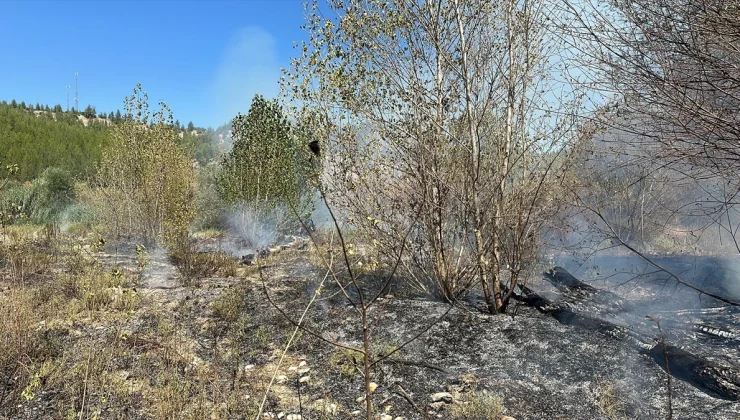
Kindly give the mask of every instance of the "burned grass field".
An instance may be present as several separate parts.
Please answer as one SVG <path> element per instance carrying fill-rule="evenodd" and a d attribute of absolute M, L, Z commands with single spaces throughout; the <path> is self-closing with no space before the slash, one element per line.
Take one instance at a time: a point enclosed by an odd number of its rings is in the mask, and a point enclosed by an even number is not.
<path fill-rule="evenodd" d="M 357 313 L 338 286 L 329 280 L 319 287 L 327 272 L 314 251 L 293 241 L 246 266 L 240 256 L 227 254 L 230 238 L 200 238 L 193 259 L 201 269 L 186 279 L 166 254 L 125 243 L 107 244 L 94 234 L 76 235 L 26 228 L 13 230 L 4 237 L 2 261 L 2 349 L 0 414 L 6 418 L 254 418 L 261 410 L 263 418 L 346 419 L 364 416 L 363 355 L 352 348 L 361 348 L 362 334 Z M 390 283 L 370 312 L 373 369 L 371 403 L 382 418 L 518 419 L 655 418 L 666 416 L 667 384 L 659 353 L 639 351 L 631 341 L 597 326 L 567 322 L 522 302 L 510 315 L 486 315 L 474 292 L 454 306 L 404 287 L 400 281 Z M 671 387 L 673 418 L 736 419 L 740 408 L 736 399 L 720 398 L 683 376 L 677 363 Z M 664 315 L 663 325 L 674 355 L 684 351 L 720 366 L 737 367 L 737 341 L 670 324 Z M 634 330 L 645 342 L 655 338 L 648 322 L 641 331 L 627 320 L 582 309 L 589 296 L 557 296 L 547 281 L 539 278 L 530 280 L 529 286 L 577 313 Z M 360 278 L 362 287 L 372 290 L 382 283 L 370 273 Z M 613 291 L 628 303 L 637 299 L 617 288 Z M 640 294 L 658 296 L 660 292 L 646 286 Z M 296 329 L 294 323 L 302 318 L 304 329 Z M 334 267 L 341 277 L 341 263 Z"/>

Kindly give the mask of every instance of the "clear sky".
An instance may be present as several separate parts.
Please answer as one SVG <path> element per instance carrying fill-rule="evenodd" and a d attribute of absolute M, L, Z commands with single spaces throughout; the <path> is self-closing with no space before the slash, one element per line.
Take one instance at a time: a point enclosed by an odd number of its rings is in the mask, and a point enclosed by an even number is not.
<path fill-rule="evenodd" d="M 0 99 L 66 106 L 66 85 L 70 86 L 70 107 L 74 105 L 74 74 L 79 71 L 79 107 L 94 105 L 99 113 L 122 109 L 123 100 L 139 82 L 148 93 L 151 107 L 163 99 L 183 124 L 192 121 L 198 126 L 218 126 L 229 121 L 238 111 L 246 112 L 255 92 L 270 97 L 277 95 L 280 67 L 288 67 L 292 56 L 297 53 L 292 44 L 305 38 L 302 29 L 304 14 L 302 0 L 185 0 L 133 1 L 94 0 L 80 1 L 0 0 Z"/>

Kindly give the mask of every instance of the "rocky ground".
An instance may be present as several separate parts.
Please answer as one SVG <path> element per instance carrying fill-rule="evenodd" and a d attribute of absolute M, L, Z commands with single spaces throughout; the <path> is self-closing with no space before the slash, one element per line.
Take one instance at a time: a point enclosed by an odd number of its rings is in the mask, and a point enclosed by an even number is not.
<path fill-rule="evenodd" d="M 60 418 L 82 412 L 81 418 L 228 418 L 254 418 L 268 387 L 270 391 L 263 405 L 264 418 L 307 419 L 360 418 L 364 409 L 361 358 L 356 353 L 333 346 L 330 342 L 361 348 L 361 331 L 358 314 L 329 279 L 306 313 L 305 325 L 322 338 L 305 331 L 297 333 L 288 318 L 299 320 L 326 274 L 310 251 L 289 247 L 260 261 L 265 265 L 261 276 L 255 267 L 236 265 L 238 258 L 204 277 L 185 281 L 162 253 L 148 252 L 145 262 L 132 245 L 93 253 L 107 269 L 139 274 L 137 282 L 122 289 L 141 296 L 135 308 L 123 315 L 86 313 L 72 321 L 39 328 L 58 333 L 60 345 L 82 352 L 85 345 L 107 350 L 94 386 L 90 370 L 96 355 L 66 356 L 59 368 L 71 373 L 62 380 L 82 383 L 78 389 L 64 384 L 57 373 L 42 374 L 34 395 L 3 411 L 10 418 Z M 558 419 L 667 418 L 666 373 L 647 356 L 638 354 L 632 346 L 607 335 L 561 324 L 529 307 L 518 307 L 515 316 L 490 316 L 481 312 L 474 303 L 454 307 L 393 287 L 371 310 L 373 352 L 378 356 L 394 351 L 408 339 L 433 326 L 377 367 L 371 381 L 378 385 L 371 397 L 383 420 L 439 418 L 480 419 L 508 416 L 518 419 Z M 740 419 L 740 403 L 714 399 L 683 381 L 673 380 L 673 419 Z M 211 241 L 203 249 L 216 250 L 221 246 Z M 292 336 L 292 345 L 283 352 Z"/>

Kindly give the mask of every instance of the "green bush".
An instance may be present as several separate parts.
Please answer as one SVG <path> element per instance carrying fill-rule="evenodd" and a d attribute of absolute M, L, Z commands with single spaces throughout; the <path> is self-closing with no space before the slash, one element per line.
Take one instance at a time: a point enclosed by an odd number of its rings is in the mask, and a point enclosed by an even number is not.
<path fill-rule="evenodd" d="M 76 199 L 74 181 L 69 172 L 58 168 L 47 168 L 41 176 L 31 183 L 10 182 L 0 193 L 0 215 L 9 216 L 16 220 L 29 220 L 34 223 L 41 224 L 58 222 L 60 217 L 64 212 Z"/>
<path fill-rule="evenodd" d="M 63 213 L 65 209 L 75 201 L 76 197 L 74 181 L 69 172 L 58 168 L 48 168 L 32 185 L 32 197 L 30 216 L 33 221 L 37 223 L 43 223 L 58 222 L 59 216 Z"/>

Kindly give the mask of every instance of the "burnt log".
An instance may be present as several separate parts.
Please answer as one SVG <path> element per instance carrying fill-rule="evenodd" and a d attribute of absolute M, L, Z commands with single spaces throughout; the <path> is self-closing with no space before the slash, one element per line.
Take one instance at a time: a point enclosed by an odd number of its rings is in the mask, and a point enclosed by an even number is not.
<path fill-rule="evenodd" d="M 561 305 L 539 295 L 531 289 L 525 286 L 519 285 L 521 291 L 521 295 L 513 295 L 516 299 L 545 313 L 556 319 L 559 323 L 588 329 L 621 339 L 630 338 L 633 334 L 628 327 L 615 324 L 601 319 L 595 318 L 580 314 L 563 305 Z"/>
<path fill-rule="evenodd" d="M 250 253 L 243 256 L 242 256 L 240 261 L 241 265 L 245 265 L 249 266 L 253 265 L 255 257 L 255 253 Z"/>
<path fill-rule="evenodd" d="M 694 323 L 693 326 L 694 330 L 701 333 L 713 338 L 733 340 L 738 339 L 738 334 L 728 328 L 704 323 Z"/>
<path fill-rule="evenodd" d="M 726 367 L 667 343 L 664 350 L 663 343 L 654 344 L 654 340 L 647 341 L 641 337 L 631 328 L 600 319 L 586 316 L 575 312 L 566 306 L 543 297 L 527 287 L 519 285 L 521 294 L 513 294 L 514 298 L 553 317 L 560 323 L 599 332 L 621 340 L 627 340 L 641 352 L 646 353 L 659 365 L 666 370 L 666 358 L 671 376 L 684 381 L 713 397 L 722 399 L 735 401 L 740 400 L 740 371 L 736 368 Z"/>
<path fill-rule="evenodd" d="M 579 280 L 562 267 L 556 266 L 543 274 L 548 281 L 560 290 L 565 291 L 581 292 L 588 294 L 593 294 L 598 292 L 598 290 L 592 286 Z"/>
<path fill-rule="evenodd" d="M 649 356 L 666 371 L 666 359 L 668 363 L 668 370 L 671 376 L 689 383 L 698 389 L 716 398 L 734 401 L 740 400 L 740 371 L 720 365 L 709 360 L 688 352 L 678 347 L 668 344 L 658 343 L 650 349 Z"/>
<path fill-rule="evenodd" d="M 625 301 L 614 293 L 596 288 L 578 279 L 562 267 L 557 266 L 543 273 L 544 277 L 554 286 L 568 297 L 572 298 L 578 304 L 585 303 L 585 301 L 590 300 L 600 304 L 610 311 L 617 313 L 628 311 L 632 308 Z"/>

